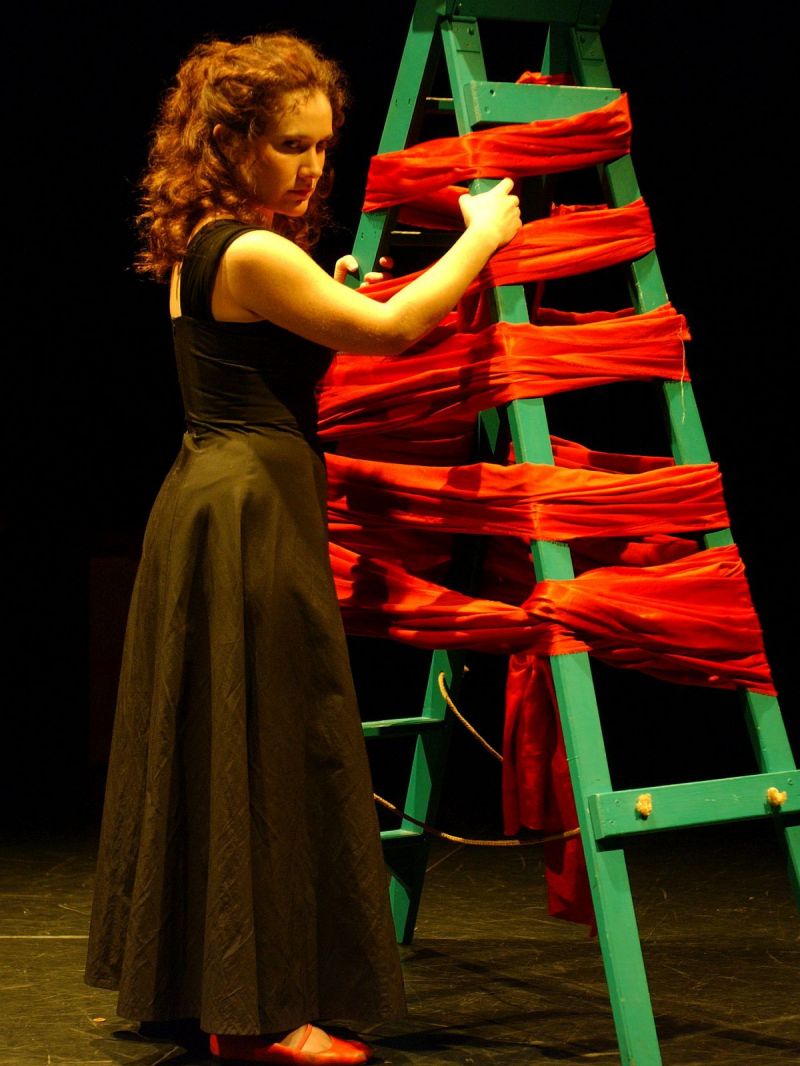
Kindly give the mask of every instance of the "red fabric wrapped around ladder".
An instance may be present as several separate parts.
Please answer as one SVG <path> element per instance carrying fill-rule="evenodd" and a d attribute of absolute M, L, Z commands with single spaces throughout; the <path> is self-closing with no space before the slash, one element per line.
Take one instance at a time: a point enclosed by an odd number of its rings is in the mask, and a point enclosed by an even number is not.
<path fill-rule="evenodd" d="M 337 441 L 378 431 L 395 432 L 435 419 L 442 433 L 472 425 L 478 412 L 513 400 L 628 380 L 690 380 L 685 366 L 684 342 L 690 337 L 684 318 L 669 305 L 646 314 L 615 316 L 573 325 L 542 325 L 497 323 L 475 333 L 460 332 L 456 315 L 399 358 L 338 355 L 326 378 L 320 399 L 319 418 L 320 436 Z"/>
<path fill-rule="evenodd" d="M 639 316 L 623 311 L 580 314 L 539 310 L 536 324 L 487 323 L 483 293 L 490 287 L 567 277 L 637 259 L 654 248 L 648 208 L 641 200 L 621 207 L 554 207 L 550 216 L 525 225 L 515 239 L 493 256 L 457 310 L 411 351 L 396 358 L 338 355 L 322 387 L 319 434 L 332 450 L 381 455 L 445 465 L 366 461 L 342 454 L 329 454 L 331 561 L 346 628 L 350 633 L 389 637 L 427 648 L 458 647 L 509 655 L 504 742 L 503 802 L 506 831 L 513 834 L 522 826 L 552 832 L 577 824 L 547 656 L 585 651 L 610 664 L 680 683 L 775 693 L 739 555 L 733 546 L 700 550 L 696 535 L 728 522 L 715 465 L 681 466 L 659 457 L 610 456 L 553 438 L 554 466 L 472 464 L 455 467 L 479 411 L 515 400 L 626 380 L 689 380 L 685 364 L 686 321 L 669 305 Z M 588 167 L 626 154 L 630 141 L 630 116 L 625 95 L 605 106 L 572 118 L 495 128 L 375 157 L 370 168 L 364 211 L 400 205 L 399 218 L 411 223 L 459 229 L 459 182 L 478 177 L 527 176 Z M 551 914 L 593 924 L 592 908 L 578 840 L 545 846 Z M 488 535 L 483 596 L 468 597 L 435 582 L 449 556 L 450 536 L 464 531 Z M 570 541 L 577 573 L 573 580 L 536 582 L 527 546 L 530 539 Z M 386 300 L 417 275 L 384 280 L 363 290 L 373 299 Z"/>
<path fill-rule="evenodd" d="M 592 166 L 627 154 L 630 145 L 631 125 L 627 96 L 623 95 L 601 108 L 567 118 L 539 120 L 530 123 L 498 126 L 459 137 L 441 138 L 398 151 L 375 156 L 370 163 L 363 209 L 367 212 L 417 200 L 425 194 L 438 191 L 449 185 L 478 177 L 521 177 L 562 172 Z"/>

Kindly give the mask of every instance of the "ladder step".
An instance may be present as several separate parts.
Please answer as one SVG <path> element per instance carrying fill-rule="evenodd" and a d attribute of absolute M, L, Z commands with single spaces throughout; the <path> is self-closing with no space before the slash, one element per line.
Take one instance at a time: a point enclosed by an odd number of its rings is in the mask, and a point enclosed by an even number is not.
<path fill-rule="evenodd" d="M 464 100 L 472 129 L 487 124 L 511 124 L 546 119 L 561 119 L 603 107 L 620 96 L 620 89 L 608 87 L 565 86 L 535 84 L 519 84 L 511 82 L 479 81 L 467 82 L 464 87 Z"/>
<path fill-rule="evenodd" d="M 790 770 L 713 780 L 658 786 L 648 790 L 634 789 L 593 794 L 587 797 L 595 838 L 600 839 L 632 835 L 640 833 L 795 813 L 800 811 L 800 771 Z M 651 813 L 646 813 L 648 801 L 652 808 Z M 773 803 L 768 797 L 768 791 L 773 798 Z"/>
<path fill-rule="evenodd" d="M 463 18 L 479 18 L 533 23 L 538 22 L 549 23 L 553 22 L 566 25 L 603 25 L 612 0 L 593 0 L 592 4 L 584 0 L 461 0 L 448 6 L 457 9 L 457 16 Z"/>
<path fill-rule="evenodd" d="M 398 847 L 403 847 L 414 846 L 424 839 L 422 829 L 417 830 L 394 829 L 380 831 L 380 838 L 384 845 L 389 845 L 393 850 Z"/>
<path fill-rule="evenodd" d="M 416 716 L 412 717 L 366 721 L 362 722 L 364 737 L 377 737 L 407 735 L 416 735 L 421 732 L 439 729 L 443 729 L 445 724 L 443 719 L 424 716 Z"/>

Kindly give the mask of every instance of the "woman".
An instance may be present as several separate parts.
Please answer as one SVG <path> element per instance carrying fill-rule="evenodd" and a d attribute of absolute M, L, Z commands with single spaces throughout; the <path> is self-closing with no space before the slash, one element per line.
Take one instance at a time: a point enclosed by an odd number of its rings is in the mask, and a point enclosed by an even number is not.
<path fill-rule="evenodd" d="M 201 44 L 186 60 L 162 108 L 143 185 L 141 269 L 171 280 L 170 305 L 187 428 L 180 454 L 161 489 L 148 524 L 128 624 L 102 826 L 87 968 L 88 983 L 119 990 L 119 1014 L 148 1023 L 198 1019 L 218 1057 L 281 1063 L 364 1063 L 371 1054 L 364 1044 L 331 1036 L 310 1022 L 336 1018 L 361 1027 L 402 1015 L 405 1007 L 366 755 L 327 554 L 324 464 L 315 431 L 315 389 L 334 351 L 397 354 L 432 328 L 450 310 L 496 248 L 514 235 L 521 221 L 510 181 L 462 203 L 466 231 L 437 264 L 385 304 L 340 284 L 355 261 L 345 256 L 330 278 L 308 255 L 322 217 L 326 152 L 342 122 L 346 93 L 341 72 L 306 42 L 286 34 Z"/>

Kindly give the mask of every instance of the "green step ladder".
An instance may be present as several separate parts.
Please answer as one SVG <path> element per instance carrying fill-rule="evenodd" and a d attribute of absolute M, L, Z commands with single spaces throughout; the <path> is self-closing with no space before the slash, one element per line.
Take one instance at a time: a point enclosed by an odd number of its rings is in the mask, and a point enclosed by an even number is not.
<path fill-rule="evenodd" d="M 634 808 L 644 789 L 613 791 L 588 654 L 580 653 L 550 658 L 621 1059 L 626 1066 L 659 1066 L 661 1059 L 623 848 L 625 838 L 655 831 L 766 817 L 783 832 L 793 887 L 800 903 L 800 781 L 777 699 L 745 690 L 740 694 L 760 773 L 734 778 L 650 787 L 654 814 L 643 820 Z M 609 76 L 599 32 L 612 4 L 607 0 L 417 0 L 378 153 L 398 150 L 415 143 L 426 109 L 452 110 L 460 135 L 488 126 L 567 116 L 600 107 L 619 95 Z M 450 733 L 450 718 L 439 680 L 455 695 L 464 669 L 464 654 L 443 649 L 433 652 L 424 704 L 420 716 L 363 723 L 366 738 L 415 735 L 416 741 L 404 810 L 414 820 L 381 834 L 391 879 L 390 894 L 398 941 L 411 942 L 425 875 L 429 837 L 417 823 L 434 820 Z M 541 72 L 571 74 L 574 87 L 487 81 L 478 20 L 495 20 L 545 24 L 547 34 Z M 666 382 L 661 384 L 673 455 L 678 464 L 709 463 L 709 452 L 690 382 Z M 518 462 L 554 463 L 544 399 L 532 398 L 509 403 L 506 414 Z M 364 274 L 392 247 L 393 210 L 362 214 L 353 251 Z M 629 289 L 638 314 L 669 302 L 655 251 L 629 266 Z M 617 208 L 640 198 L 632 160 L 628 155 L 599 168 L 608 204 Z M 531 550 L 537 580 L 571 578 L 575 575 L 567 545 L 534 541 Z M 506 285 L 491 292 L 495 320 L 529 322 L 524 287 Z M 452 98 L 429 96 L 443 56 Z M 481 434 L 491 442 L 499 438 L 499 412 L 481 414 Z M 706 547 L 733 544 L 730 530 L 719 530 L 705 536 Z M 772 806 L 765 797 L 772 788 L 789 796 L 782 805 Z M 473 193 L 489 188 L 495 181 L 477 180 L 471 183 Z"/>

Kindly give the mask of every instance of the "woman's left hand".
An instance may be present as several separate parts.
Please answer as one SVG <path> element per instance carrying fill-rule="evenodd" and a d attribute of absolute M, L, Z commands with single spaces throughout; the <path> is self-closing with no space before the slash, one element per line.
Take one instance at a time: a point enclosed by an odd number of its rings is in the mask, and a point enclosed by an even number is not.
<path fill-rule="evenodd" d="M 333 279 L 343 284 L 348 274 L 357 274 L 359 267 L 357 260 L 353 255 L 346 255 L 337 260 L 333 273 Z M 390 277 L 394 264 L 391 257 L 381 257 L 379 261 L 382 271 L 371 271 L 366 274 L 360 287 L 383 280 Z"/>

